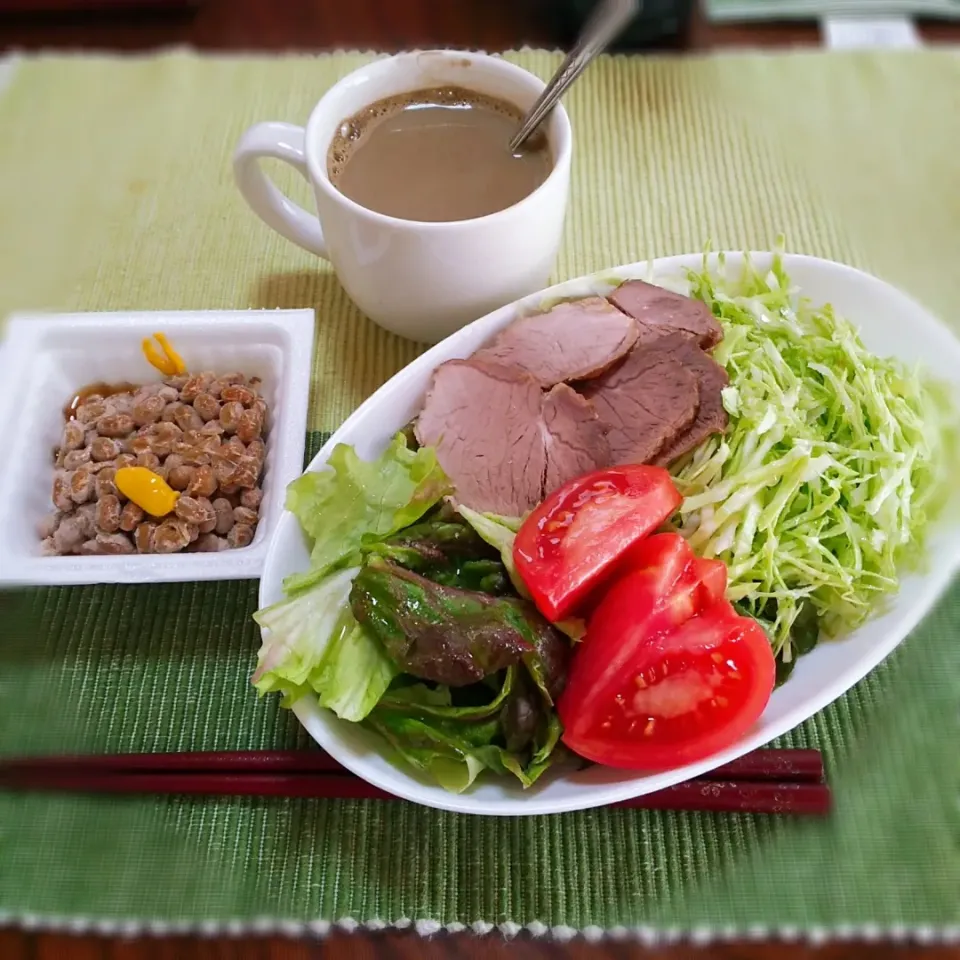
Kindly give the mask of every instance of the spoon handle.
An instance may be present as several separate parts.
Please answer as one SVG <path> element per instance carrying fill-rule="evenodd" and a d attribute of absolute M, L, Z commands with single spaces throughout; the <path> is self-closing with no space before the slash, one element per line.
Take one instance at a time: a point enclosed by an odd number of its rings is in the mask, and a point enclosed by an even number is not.
<path fill-rule="evenodd" d="M 601 0 L 584 26 L 575 44 L 527 115 L 519 130 L 510 142 L 509 149 L 514 153 L 528 139 L 560 98 L 597 55 L 601 53 L 639 11 L 639 0 Z"/>

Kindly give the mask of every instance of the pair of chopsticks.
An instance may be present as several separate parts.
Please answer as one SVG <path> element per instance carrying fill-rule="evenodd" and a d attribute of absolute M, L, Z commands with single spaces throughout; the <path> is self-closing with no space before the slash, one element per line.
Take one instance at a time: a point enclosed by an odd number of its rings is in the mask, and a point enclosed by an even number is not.
<path fill-rule="evenodd" d="M 398 799 L 350 773 L 322 751 L 288 751 L 215 752 L 27 757 L 0 761 L 0 789 L 118 793 L 296 797 L 334 799 Z M 617 804 L 625 808 L 794 815 L 825 815 L 830 811 L 831 793 L 823 778 L 823 764 L 818 750 L 763 750 L 752 752 L 701 777 Z"/>

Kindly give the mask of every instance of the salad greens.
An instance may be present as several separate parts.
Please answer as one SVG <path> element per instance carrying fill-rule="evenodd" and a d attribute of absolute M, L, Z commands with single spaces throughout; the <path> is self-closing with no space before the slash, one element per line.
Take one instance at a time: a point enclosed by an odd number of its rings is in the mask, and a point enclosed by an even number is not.
<path fill-rule="evenodd" d="M 818 622 L 828 636 L 858 626 L 881 595 L 897 589 L 897 564 L 918 558 L 937 506 L 942 502 L 947 461 L 943 444 L 953 446 L 957 427 L 945 391 L 895 360 L 877 358 L 865 348 L 856 330 L 829 307 L 815 307 L 797 295 L 777 254 L 770 270 L 761 273 L 748 259 L 740 276 L 729 280 L 706 268 L 690 275 L 691 295 L 704 301 L 721 320 L 725 336 L 712 355 L 731 375 L 722 399 L 731 421 L 725 435 L 711 438 L 673 472 L 685 500 L 680 510 L 680 530 L 700 555 L 722 559 L 729 567 L 729 597 L 767 627 L 785 676 L 797 656 L 816 644 Z"/>
<path fill-rule="evenodd" d="M 317 694 L 321 704 L 345 720 L 360 721 L 376 704 L 398 671 L 374 639 L 355 620 L 349 606 L 349 595 L 358 567 L 335 572 L 309 589 L 257 612 L 253 617 L 266 632 L 252 681 L 260 693 L 282 692 L 286 707 L 311 690 Z"/>
<path fill-rule="evenodd" d="M 463 518 L 485 542 L 498 551 L 505 569 L 516 592 L 523 598 L 529 599 L 529 594 L 517 571 L 513 558 L 513 547 L 517 532 L 522 524 L 522 518 L 510 518 L 488 513 L 480 513 L 462 505 L 457 510 Z"/>
<path fill-rule="evenodd" d="M 461 505 L 457 510 L 483 539 L 500 552 L 503 564 L 517 594 L 524 599 L 529 599 L 530 595 L 517 570 L 513 559 L 513 549 L 516 536 L 523 522 L 523 518 L 512 518 L 486 513 L 480 513 Z M 574 642 L 581 640 L 585 634 L 586 624 L 581 618 L 570 618 L 553 625 Z"/>
<path fill-rule="evenodd" d="M 378 460 L 364 463 L 349 446 L 336 446 L 324 471 L 306 474 L 289 485 L 287 505 L 312 541 L 310 570 L 285 580 L 286 598 L 254 615 L 265 632 L 253 681 L 260 693 L 281 692 L 286 706 L 309 692 L 342 719 L 361 723 L 384 738 L 398 757 L 451 790 L 464 790 L 483 769 L 514 775 L 527 787 L 566 753 L 558 745 L 561 729 L 553 704 L 565 681 L 570 646 L 513 586 L 512 541 L 520 521 L 481 517 L 480 532 L 444 500 L 451 489 L 432 448 L 411 449 L 408 439 L 400 433 Z"/>
<path fill-rule="evenodd" d="M 361 546 L 362 552 L 368 557 L 375 555 L 422 574 L 432 580 L 447 585 L 497 594 L 508 593 L 511 587 L 506 570 L 495 551 L 469 526 L 454 516 L 440 516 L 409 527 L 395 535 L 382 540 L 366 536 Z"/>
<path fill-rule="evenodd" d="M 380 558 L 372 558 L 355 577 L 350 596 L 353 614 L 380 642 L 392 660 L 405 672 L 420 678 L 452 686 L 465 686 L 505 669 L 534 647 L 532 640 L 533 628 L 527 621 L 521 601 L 491 596 L 481 592 L 442 585 Z"/>
<path fill-rule="evenodd" d="M 482 770 L 487 769 L 499 774 L 513 774 L 526 787 L 532 785 L 543 772 L 555 763 L 570 762 L 570 756 L 557 744 L 562 730 L 555 711 L 546 709 L 541 699 L 531 692 L 522 672 L 516 667 L 510 667 L 497 678 L 491 678 L 487 699 L 479 704 L 459 706 L 453 702 L 451 688 L 414 683 L 389 690 L 366 721 L 366 725 L 382 735 L 398 757 L 432 777 L 446 789 L 458 792 L 470 785 Z"/>
<path fill-rule="evenodd" d="M 358 553 L 364 536 L 379 537 L 394 533 L 416 522 L 445 495 L 452 490 L 432 448 L 410 450 L 403 435 L 398 435 L 379 458 L 369 462 L 361 460 L 353 448 L 339 443 L 330 455 L 327 470 L 306 473 L 289 485 L 285 507 L 299 519 L 304 532 L 313 540 L 310 571 L 287 578 L 283 586 L 287 592 L 303 589 L 321 581 L 332 569 L 360 561 Z"/>

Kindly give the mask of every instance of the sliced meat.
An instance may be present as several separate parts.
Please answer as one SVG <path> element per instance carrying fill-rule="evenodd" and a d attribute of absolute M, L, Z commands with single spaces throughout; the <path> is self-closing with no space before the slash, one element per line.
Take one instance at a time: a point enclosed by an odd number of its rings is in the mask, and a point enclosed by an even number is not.
<path fill-rule="evenodd" d="M 449 361 L 438 367 L 415 429 L 418 443 L 435 446 L 440 463 L 455 487 L 456 500 L 473 509 L 520 517 L 543 499 L 545 483 L 549 490 L 582 473 L 607 464 L 610 453 L 605 438 L 606 428 L 593 404 L 563 383 L 544 394 L 535 379 L 515 368 L 473 359 Z"/>
<path fill-rule="evenodd" d="M 416 426 L 416 436 L 421 445 L 436 447 L 438 460 L 455 487 L 457 500 L 473 509 L 518 517 L 540 500 L 546 463 L 546 453 L 541 424 L 542 391 L 534 378 L 514 368 L 473 360 L 453 360 L 438 367 Z"/>
<path fill-rule="evenodd" d="M 729 384 L 729 377 L 725 370 L 708 355 L 698 348 L 688 339 L 688 346 L 682 361 L 688 370 L 695 373 L 699 382 L 699 406 L 695 420 L 689 428 L 663 447 L 653 462 L 659 465 L 668 465 L 698 446 L 711 435 L 725 431 L 728 423 L 728 416 L 722 404 L 721 391 Z"/>
<path fill-rule="evenodd" d="M 557 385 L 544 396 L 542 410 L 546 456 L 544 485 L 541 499 L 571 479 L 610 463 L 610 451 L 606 435 L 608 426 L 600 419 L 596 405 L 563 383 Z"/>
<path fill-rule="evenodd" d="M 515 366 L 527 371 L 546 389 L 562 382 L 584 380 L 597 376 L 627 354 L 637 340 L 640 331 L 636 321 L 599 296 L 584 299 L 561 303 L 544 313 L 532 315 L 518 319 L 500 333 L 491 345 L 473 354 L 477 360 Z"/>
<path fill-rule="evenodd" d="M 647 346 L 638 346 L 621 365 L 587 386 L 586 393 L 609 428 L 607 436 L 611 465 L 652 462 L 662 450 L 671 445 L 695 423 L 700 402 L 700 388 L 697 373 L 688 367 L 688 349 L 706 357 L 693 341 L 680 335 L 670 335 Z"/>
<path fill-rule="evenodd" d="M 703 349 L 710 349 L 723 338 L 722 328 L 707 306 L 702 302 L 639 280 L 631 280 L 624 283 L 609 296 L 609 301 L 626 314 L 636 319 L 640 334 L 639 339 L 641 343 L 651 341 L 665 334 L 679 332 L 693 336 Z"/>

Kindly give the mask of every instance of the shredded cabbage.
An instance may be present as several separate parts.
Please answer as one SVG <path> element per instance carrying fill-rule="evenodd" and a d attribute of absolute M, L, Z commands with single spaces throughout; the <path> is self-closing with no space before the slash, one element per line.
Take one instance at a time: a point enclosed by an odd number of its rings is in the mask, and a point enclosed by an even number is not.
<path fill-rule="evenodd" d="M 722 559 L 729 567 L 729 598 L 768 627 L 775 653 L 787 665 L 803 650 L 791 631 L 811 602 L 828 637 L 857 626 L 874 609 L 878 598 L 898 589 L 898 565 L 916 563 L 922 555 L 924 538 L 939 507 L 943 505 L 957 434 L 956 408 L 946 388 L 896 360 L 878 358 L 867 350 L 855 329 L 828 306 L 813 306 L 792 287 L 778 252 L 770 270 L 762 273 L 748 259 L 739 277 L 726 278 L 726 265 L 690 273 L 691 295 L 704 301 L 721 321 L 725 336 L 712 355 L 731 375 L 722 398 L 731 422 L 725 435 L 711 438 L 673 471 L 684 498 L 678 528 L 701 555 Z"/>

